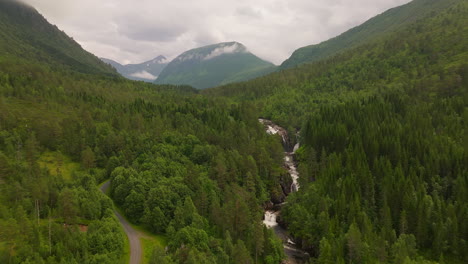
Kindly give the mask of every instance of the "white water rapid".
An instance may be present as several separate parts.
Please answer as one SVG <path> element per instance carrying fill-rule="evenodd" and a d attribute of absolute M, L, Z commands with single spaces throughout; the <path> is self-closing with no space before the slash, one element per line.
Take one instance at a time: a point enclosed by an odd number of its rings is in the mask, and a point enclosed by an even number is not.
<path fill-rule="evenodd" d="M 276 212 L 272 211 L 266 211 L 265 214 L 264 218 L 265 218 L 263 222 L 268 228 L 271 228 L 277 226 L 278 224 L 276 220 L 277 215 Z"/>
<path fill-rule="evenodd" d="M 263 223 L 269 228 L 272 228 L 277 236 L 283 241 L 283 245 L 287 258 L 283 263 L 288 264 L 304 263 L 304 259 L 307 259 L 307 254 L 295 246 L 297 245 L 292 238 L 288 234 L 287 230 L 280 226 L 277 221 L 277 217 L 281 214 L 280 210 L 265 210 L 264 219 Z M 284 155 L 284 164 L 292 178 L 292 183 L 290 187 L 290 192 L 298 191 L 299 187 L 298 178 L 299 180 L 299 174 L 293 157 L 299 146 L 299 142 L 292 149 L 289 145 L 289 139 L 287 131 L 283 128 L 273 123 L 272 121 L 264 119 L 259 119 L 259 122 L 265 126 L 266 133 L 273 135 L 279 134 L 282 138 L 282 142 L 285 150 Z M 278 205 L 280 209 L 282 204 Z"/>

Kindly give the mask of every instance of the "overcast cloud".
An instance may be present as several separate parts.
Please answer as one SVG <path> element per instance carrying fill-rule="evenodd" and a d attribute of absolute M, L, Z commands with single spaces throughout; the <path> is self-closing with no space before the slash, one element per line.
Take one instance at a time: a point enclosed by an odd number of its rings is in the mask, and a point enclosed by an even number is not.
<path fill-rule="evenodd" d="M 343 32 L 390 8 L 409 2 L 411 0 L 230 0 L 58 0 L 23 0 L 36 8 L 51 22 L 71 36 L 87 50 L 98 56 L 115 60 L 121 63 L 138 63 L 152 59 L 161 54 L 170 59 L 189 49 L 220 42 L 237 41 L 245 45 L 252 53 L 275 64 L 279 64 L 290 56 L 295 49 L 307 45 L 319 43 Z"/>

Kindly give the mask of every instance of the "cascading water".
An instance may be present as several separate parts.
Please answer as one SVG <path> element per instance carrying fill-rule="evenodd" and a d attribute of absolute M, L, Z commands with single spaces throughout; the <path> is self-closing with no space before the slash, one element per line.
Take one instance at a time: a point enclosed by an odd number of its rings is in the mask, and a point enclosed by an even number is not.
<path fill-rule="evenodd" d="M 268 228 L 270 228 L 274 227 L 278 225 L 276 218 L 277 217 L 276 212 L 272 211 L 267 211 L 266 210 L 264 219 L 265 218 L 263 222 Z"/>
<path fill-rule="evenodd" d="M 297 171 L 297 169 L 294 163 L 292 155 L 295 153 L 293 152 L 291 153 L 287 153 L 284 158 L 286 167 L 288 168 L 288 171 L 291 176 L 293 183 L 292 181 L 291 188 L 291 192 L 294 192 L 298 190 L 299 188 L 298 177 L 299 179 L 299 174 Z"/>
<path fill-rule="evenodd" d="M 307 253 L 306 253 L 295 247 L 295 243 L 292 238 L 288 236 L 287 230 L 278 225 L 277 218 L 280 214 L 280 210 L 275 211 L 266 209 L 263 222 L 268 228 L 272 228 L 277 236 L 283 241 L 283 246 L 288 259 L 284 263 L 290 264 L 301 263 L 303 259 L 307 258 Z M 259 122 L 264 125 L 268 134 L 273 135 L 278 134 L 282 137 L 283 145 L 285 149 L 284 164 L 292 178 L 292 183 L 290 187 L 290 191 L 293 192 L 297 191 L 300 187 L 298 181 L 299 175 L 293 158 L 294 154 L 299 147 L 299 142 L 293 147 L 291 152 L 287 151 L 291 149 L 288 140 L 288 135 L 285 129 L 273 123 L 272 121 L 264 119 L 259 119 Z M 278 207 L 281 208 L 281 203 Z"/>
<path fill-rule="evenodd" d="M 291 192 L 297 191 L 299 188 L 298 180 L 299 176 L 293 157 L 294 154 L 299 147 L 299 143 L 296 143 L 291 152 L 285 151 L 284 164 L 288 171 L 291 176 L 293 182 L 291 185 Z M 259 119 L 259 122 L 266 126 L 266 132 L 271 135 L 279 134 L 282 138 L 283 146 L 287 149 L 289 148 L 288 135 L 287 131 L 283 128 L 273 123 L 272 121 L 264 119 Z"/>

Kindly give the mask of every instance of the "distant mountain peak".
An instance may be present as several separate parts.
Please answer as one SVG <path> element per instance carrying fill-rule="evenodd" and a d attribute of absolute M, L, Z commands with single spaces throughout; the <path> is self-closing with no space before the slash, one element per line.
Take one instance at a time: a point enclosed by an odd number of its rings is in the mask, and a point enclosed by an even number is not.
<path fill-rule="evenodd" d="M 164 56 L 160 55 L 155 58 L 147 62 L 148 63 L 156 63 L 158 64 L 167 63 L 167 58 Z"/>
<path fill-rule="evenodd" d="M 251 79 L 273 71 L 277 68 L 271 63 L 263 60 L 248 51 L 248 49 L 241 43 L 233 41 L 234 42 L 226 42 L 205 46 L 189 50 L 183 53 L 170 62 L 167 66 L 161 73 L 155 83 L 165 84 L 188 85 L 201 89 L 212 87 L 223 84 Z"/>
<path fill-rule="evenodd" d="M 105 62 L 110 64 L 123 76 L 129 79 L 136 80 L 151 82 L 155 80 L 167 64 L 167 57 L 160 55 L 153 59 L 137 64 L 129 64 L 123 65 L 110 59 L 100 58 Z"/>
<path fill-rule="evenodd" d="M 243 45 L 237 42 L 233 42 L 229 43 L 221 43 L 218 47 L 211 51 L 208 55 L 203 58 L 205 60 L 209 60 L 222 55 L 225 54 L 242 53 L 246 53 L 248 52 L 247 48 Z"/>

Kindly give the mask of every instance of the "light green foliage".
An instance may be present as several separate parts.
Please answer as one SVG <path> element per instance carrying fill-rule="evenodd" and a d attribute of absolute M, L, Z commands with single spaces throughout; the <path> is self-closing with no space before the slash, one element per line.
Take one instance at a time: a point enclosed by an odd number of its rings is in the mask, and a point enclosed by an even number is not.
<path fill-rule="evenodd" d="M 59 152 L 54 152 L 48 151 L 43 153 L 39 156 L 38 163 L 41 167 L 47 168 L 48 172 L 50 175 L 62 177 L 67 180 L 72 180 L 72 172 L 80 168 L 79 164 L 74 162 L 68 157 Z"/>

